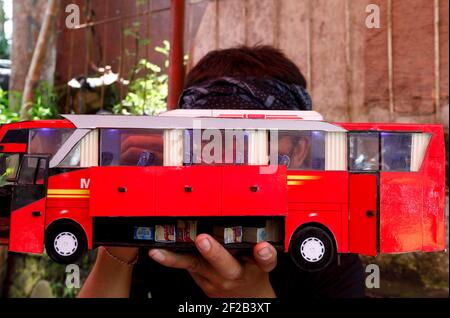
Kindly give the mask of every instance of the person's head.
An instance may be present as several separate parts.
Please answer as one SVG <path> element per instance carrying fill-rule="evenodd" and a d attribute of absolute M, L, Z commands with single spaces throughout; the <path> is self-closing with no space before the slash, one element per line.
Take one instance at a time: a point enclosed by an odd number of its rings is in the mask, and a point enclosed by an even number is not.
<path fill-rule="evenodd" d="M 252 109 L 275 110 L 310 110 L 312 106 L 311 100 L 307 91 L 307 82 L 300 70 L 282 51 L 270 46 L 256 46 L 252 47 L 240 46 L 241 47 L 211 51 L 202 58 L 189 73 L 186 80 L 185 89 L 180 99 L 180 108 L 197 109 Z M 278 140 L 279 155 L 289 158 L 289 166 L 293 168 L 300 168 L 305 160 L 310 148 L 308 140 L 300 136 L 296 138 L 281 134 Z"/>
<path fill-rule="evenodd" d="M 275 110 L 311 110 L 312 105 L 310 97 L 306 89 L 307 85 L 305 78 L 297 66 L 278 49 L 268 46 L 259 46 L 251 47 L 241 46 L 239 47 L 213 51 L 204 56 L 187 75 L 185 89 L 179 100 L 179 108 L 192 109 L 252 109 Z"/>
<path fill-rule="evenodd" d="M 215 79 L 224 77 L 239 78 L 247 78 L 251 77 L 259 79 L 266 78 L 273 78 L 290 85 L 298 85 L 306 89 L 307 83 L 299 68 L 289 59 L 285 55 L 282 51 L 270 46 L 260 46 L 251 47 L 243 46 L 233 48 L 211 51 L 203 57 L 187 75 L 185 86 L 187 88 L 201 84 Z"/>

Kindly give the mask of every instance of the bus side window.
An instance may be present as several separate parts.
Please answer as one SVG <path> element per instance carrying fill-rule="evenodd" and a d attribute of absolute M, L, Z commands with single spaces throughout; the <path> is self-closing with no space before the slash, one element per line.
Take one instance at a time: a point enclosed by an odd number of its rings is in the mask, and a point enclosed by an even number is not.
<path fill-rule="evenodd" d="M 163 130 L 153 129 L 101 129 L 101 145 L 100 156 L 101 166 L 163 166 Z"/>
<path fill-rule="evenodd" d="M 378 171 L 380 158 L 379 153 L 379 133 L 355 133 L 351 132 L 353 133 L 349 133 L 349 171 Z"/>
<path fill-rule="evenodd" d="M 289 170 L 325 170 L 325 132 L 319 131 L 278 131 L 278 138 L 270 141 L 270 148 L 273 149 L 278 148 L 278 164 L 285 165 L 287 166 Z M 279 143 L 276 145 L 272 144 L 275 142 Z"/>
<path fill-rule="evenodd" d="M 381 167 L 383 171 L 410 171 L 411 163 L 411 145 L 412 137 L 410 133 L 384 132 L 381 135 L 382 163 Z"/>
<path fill-rule="evenodd" d="M 200 164 L 206 165 L 229 164 L 248 164 L 249 160 L 249 149 L 248 145 L 249 139 L 249 132 L 241 130 L 224 130 L 208 129 L 197 131 L 188 128 L 184 133 L 184 147 L 183 162 L 185 165 Z"/>
<path fill-rule="evenodd" d="M 382 150 L 382 170 L 387 171 L 410 171 L 415 172 L 419 171 L 426 153 L 429 142 L 431 138 L 431 135 L 426 133 L 415 133 L 393 132 L 381 132 Z"/>
<path fill-rule="evenodd" d="M 91 167 L 98 166 L 98 150 L 99 146 L 98 135 L 98 130 L 92 130 L 77 143 L 71 150 L 64 159 L 58 166 L 59 167 L 67 168 L 80 167 Z"/>

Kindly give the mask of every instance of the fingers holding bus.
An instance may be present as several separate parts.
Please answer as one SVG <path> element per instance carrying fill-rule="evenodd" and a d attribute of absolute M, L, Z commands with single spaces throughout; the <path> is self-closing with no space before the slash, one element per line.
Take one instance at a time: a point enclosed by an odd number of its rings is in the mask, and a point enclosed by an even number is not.
<path fill-rule="evenodd" d="M 134 135 L 124 136 L 121 143 L 121 147 L 120 162 L 124 165 L 141 165 L 145 166 L 150 165 L 162 165 L 163 159 L 163 143 L 162 136 L 157 134 L 153 135 Z"/>
<path fill-rule="evenodd" d="M 236 258 L 219 243 L 208 234 L 200 234 L 196 239 L 195 243 L 200 255 L 190 254 L 180 254 L 164 250 L 156 249 L 150 250 L 149 256 L 157 262 L 165 266 L 170 267 L 188 270 L 194 280 L 205 293 L 211 297 L 275 297 L 272 287 L 270 283 L 268 273 L 275 268 L 277 261 L 276 252 L 275 248 L 266 242 L 256 244 L 253 251 L 253 257 L 247 257 L 240 260 Z"/>

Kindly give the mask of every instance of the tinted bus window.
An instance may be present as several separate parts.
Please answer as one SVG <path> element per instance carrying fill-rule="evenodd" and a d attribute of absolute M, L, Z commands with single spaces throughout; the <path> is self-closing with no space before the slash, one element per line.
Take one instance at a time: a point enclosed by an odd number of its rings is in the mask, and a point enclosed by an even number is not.
<path fill-rule="evenodd" d="M 38 158 L 30 157 L 32 158 L 25 158 L 22 162 L 22 163 L 18 179 L 18 184 L 25 185 L 31 185 L 35 184 L 36 174 L 36 170 L 38 167 L 40 159 Z"/>
<path fill-rule="evenodd" d="M 278 164 L 282 164 L 287 166 L 289 170 L 325 170 L 325 132 L 317 131 L 279 131 L 278 133 L 277 146 L 273 144 L 274 140 L 270 141 L 271 152 L 276 147 L 278 148 Z"/>
<path fill-rule="evenodd" d="M 6 183 L 14 182 L 16 178 L 17 173 L 20 161 L 20 155 L 18 154 L 0 154 L 0 187 L 4 185 Z"/>
<path fill-rule="evenodd" d="M 27 129 L 20 129 L 16 130 L 11 130 L 7 132 L 3 138 L 0 143 L 6 143 L 4 144 L 11 143 L 28 143 L 29 134 L 29 130 Z"/>
<path fill-rule="evenodd" d="M 184 137 L 184 164 L 209 164 L 213 165 L 222 164 L 248 164 L 248 145 L 249 133 L 242 130 L 226 130 L 207 129 L 203 130 L 185 130 Z"/>
<path fill-rule="evenodd" d="M 379 133 L 349 133 L 349 171 L 378 171 L 380 166 L 379 161 Z"/>
<path fill-rule="evenodd" d="M 31 130 L 30 135 L 30 141 L 29 154 L 48 154 L 52 156 L 57 152 L 74 131 L 73 129 L 64 129 L 44 128 L 39 129 L 35 129 Z"/>
<path fill-rule="evenodd" d="M 381 133 L 382 153 L 382 171 L 410 171 L 411 165 L 411 155 L 412 135 L 409 133 Z"/>
<path fill-rule="evenodd" d="M 163 166 L 163 130 L 151 129 L 101 129 L 101 136 L 100 161 L 102 166 Z"/>

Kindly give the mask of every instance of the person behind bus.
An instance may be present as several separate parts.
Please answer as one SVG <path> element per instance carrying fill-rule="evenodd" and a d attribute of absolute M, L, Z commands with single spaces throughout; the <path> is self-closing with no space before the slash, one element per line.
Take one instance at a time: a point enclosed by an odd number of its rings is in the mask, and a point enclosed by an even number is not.
<path fill-rule="evenodd" d="M 108 247 L 100 247 L 95 264 L 78 297 L 199 297 L 203 296 L 216 297 L 286 297 L 296 299 L 303 297 L 364 297 L 364 271 L 357 255 L 345 254 L 340 257 L 339 264 L 335 261 L 322 271 L 314 273 L 302 272 L 294 264 L 288 254 L 278 253 L 272 245 L 266 242 L 256 244 L 251 255 L 240 256 L 232 254 L 208 234 L 199 234 L 194 242 L 199 253 L 193 254 L 181 254 L 162 249 L 140 250 L 136 248 Z M 262 109 L 285 110 L 311 110 L 311 101 L 306 90 L 306 82 L 298 67 L 277 49 L 266 46 L 242 47 L 213 51 L 200 60 L 187 76 L 186 88 L 180 99 L 179 107 L 190 109 Z M 284 164 L 301 166 L 310 146 L 305 138 L 299 138 L 279 137 L 279 153 Z M 142 143 L 142 139 L 128 145 L 139 148 L 150 149 L 152 145 Z"/>

